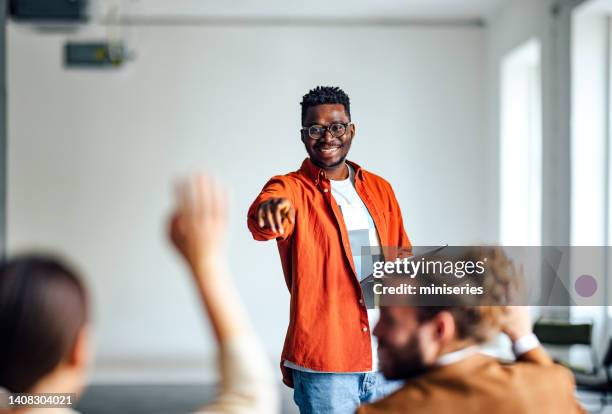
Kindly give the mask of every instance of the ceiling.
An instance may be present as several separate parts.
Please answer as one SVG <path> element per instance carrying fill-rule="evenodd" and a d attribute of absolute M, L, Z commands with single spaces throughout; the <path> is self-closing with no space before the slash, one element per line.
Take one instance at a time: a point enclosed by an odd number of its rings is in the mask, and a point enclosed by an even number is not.
<path fill-rule="evenodd" d="M 290 19 L 320 19 L 333 21 L 359 19 L 464 20 L 480 20 L 485 18 L 504 2 L 513 0 L 307 0 L 164 0 L 99 0 L 104 11 L 112 4 L 119 4 L 120 14 L 126 17 L 163 18 L 238 18 L 251 19 L 255 18 Z"/>

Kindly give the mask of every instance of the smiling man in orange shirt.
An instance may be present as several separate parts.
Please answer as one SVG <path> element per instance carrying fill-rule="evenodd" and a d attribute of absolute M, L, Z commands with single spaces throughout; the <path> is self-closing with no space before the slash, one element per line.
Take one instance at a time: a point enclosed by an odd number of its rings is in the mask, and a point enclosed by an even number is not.
<path fill-rule="evenodd" d="M 349 97 L 338 87 L 317 87 L 303 96 L 301 139 L 309 156 L 296 172 L 271 177 L 248 210 L 248 226 L 254 238 L 262 241 L 276 238 L 286 283 L 291 295 L 290 321 L 281 358 L 281 368 L 285 384 L 294 388 L 294 399 L 302 413 L 345 413 L 354 411 L 359 404 L 383 397 L 401 384 L 389 382 L 378 372 L 376 357 L 376 340 L 370 333 L 378 318 L 378 310 L 367 308 L 360 281 L 372 272 L 372 256 L 362 255 L 362 248 L 388 246 L 410 248 L 410 242 L 404 229 L 401 212 L 390 183 L 346 159 L 355 135 L 355 125 L 351 122 Z"/>

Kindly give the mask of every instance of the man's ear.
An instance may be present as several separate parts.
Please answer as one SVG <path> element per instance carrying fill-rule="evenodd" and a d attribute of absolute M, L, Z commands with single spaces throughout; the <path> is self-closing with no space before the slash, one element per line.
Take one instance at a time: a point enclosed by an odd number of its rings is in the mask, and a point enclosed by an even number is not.
<path fill-rule="evenodd" d="M 91 353 L 90 346 L 91 345 L 90 338 L 90 332 L 88 324 L 84 324 L 79 330 L 76 337 L 73 347 L 68 358 L 67 363 L 72 366 L 82 368 L 88 365 L 90 360 Z"/>
<path fill-rule="evenodd" d="M 356 127 L 354 123 L 351 123 L 349 126 L 349 130 L 351 138 L 352 139 L 354 138 L 356 131 Z"/>
<path fill-rule="evenodd" d="M 436 337 L 443 346 L 455 340 L 456 333 L 457 327 L 454 318 L 450 312 L 446 311 L 442 311 L 436 315 L 435 333 Z"/>

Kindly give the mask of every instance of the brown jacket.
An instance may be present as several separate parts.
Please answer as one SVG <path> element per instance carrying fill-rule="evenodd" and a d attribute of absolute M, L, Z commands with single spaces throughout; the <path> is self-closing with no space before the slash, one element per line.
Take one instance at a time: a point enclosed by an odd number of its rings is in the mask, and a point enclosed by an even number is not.
<path fill-rule="evenodd" d="M 587 413 L 575 399 L 575 384 L 571 373 L 566 369 L 553 363 L 543 349 L 539 347 L 522 355 L 516 363 L 505 365 L 488 356 L 477 354 L 450 365 L 438 367 L 424 375 L 408 381 L 402 388 L 385 398 L 374 403 L 362 406 L 357 410 L 357 414 L 428 413 L 444 414 L 451 413 L 541 414 L 566 414 Z"/>

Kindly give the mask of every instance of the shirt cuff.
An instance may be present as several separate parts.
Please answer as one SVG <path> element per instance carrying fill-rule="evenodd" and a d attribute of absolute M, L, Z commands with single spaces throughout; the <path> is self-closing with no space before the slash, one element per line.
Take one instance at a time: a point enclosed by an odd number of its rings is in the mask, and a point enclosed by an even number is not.
<path fill-rule="evenodd" d="M 535 334 L 531 333 L 522 337 L 515 341 L 512 345 L 512 350 L 516 358 L 540 346 L 540 342 Z"/>

